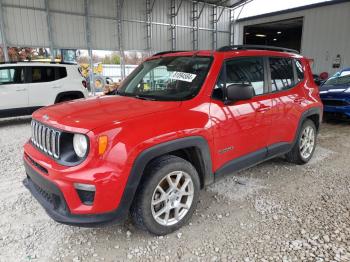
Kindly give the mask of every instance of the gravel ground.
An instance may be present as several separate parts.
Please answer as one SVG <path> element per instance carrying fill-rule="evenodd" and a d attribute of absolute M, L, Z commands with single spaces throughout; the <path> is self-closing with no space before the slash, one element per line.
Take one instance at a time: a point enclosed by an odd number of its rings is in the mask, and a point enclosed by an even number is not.
<path fill-rule="evenodd" d="M 0 184 L 0 261 L 115 261 L 134 260 L 151 261 L 155 260 L 166 261 L 339 261 L 350 261 L 350 132 L 349 123 L 323 123 L 314 157 L 310 163 L 304 166 L 296 166 L 285 162 L 281 159 L 276 159 L 222 180 L 201 192 L 198 208 L 189 225 L 170 235 L 163 237 L 157 237 L 135 229 L 129 221 L 124 225 L 112 225 L 107 227 L 90 229 L 66 226 L 53 222 L 23 186 L 21 182 L 25 175 L 22 163 L 22 146 L 30 134 L 30 118 L 0 119 L 0 161 L 1 165 Z"/>

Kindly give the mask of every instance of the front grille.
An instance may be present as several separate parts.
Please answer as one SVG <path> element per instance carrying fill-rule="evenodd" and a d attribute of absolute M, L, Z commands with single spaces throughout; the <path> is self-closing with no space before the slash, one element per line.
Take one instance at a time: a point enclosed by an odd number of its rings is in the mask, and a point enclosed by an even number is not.
<path fill-rule="evenodd" d="M 326 100 L 322 100 L 323 104 L 329 106 L 347 106 L 350 104 L 344 100 L 338 100 L 324 99 Z"/>
<path fill-rule="evenodd" d="M 60 157 L 60 140 L 61 132 L 58 131 L 54 129 L 44 125 L 37 121 L 33 120 L 32 120 L 31 124 L 32 134 L 31 140 L 34 145 L 39 149 L 45 153 L 55 158 L 55 159 L 59 159 Z"/>

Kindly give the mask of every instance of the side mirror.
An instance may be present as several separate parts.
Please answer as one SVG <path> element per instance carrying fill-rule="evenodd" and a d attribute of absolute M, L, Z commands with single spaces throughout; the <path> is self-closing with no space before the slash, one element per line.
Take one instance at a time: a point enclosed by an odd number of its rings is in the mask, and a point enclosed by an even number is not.
<path fill-rule="evenodd" d="M 248 100 L 254 97 L 255 92 L 253 86 L 248 84 L 232 84 L 227 86 L 227 99 L 232 102 L 233 101 Z"/>

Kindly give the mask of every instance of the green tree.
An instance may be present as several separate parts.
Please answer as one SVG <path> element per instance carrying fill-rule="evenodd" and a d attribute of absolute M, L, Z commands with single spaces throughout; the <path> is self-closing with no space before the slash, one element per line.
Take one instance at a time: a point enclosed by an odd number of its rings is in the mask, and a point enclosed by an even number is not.
<path fill-rule="evenodd" d="M 109 55 L 107 55 L 102 59 L 102 63 L 105 64 L 120 64 L 120 56 L 118 55 L 119 54 L 114 52 Z"/>

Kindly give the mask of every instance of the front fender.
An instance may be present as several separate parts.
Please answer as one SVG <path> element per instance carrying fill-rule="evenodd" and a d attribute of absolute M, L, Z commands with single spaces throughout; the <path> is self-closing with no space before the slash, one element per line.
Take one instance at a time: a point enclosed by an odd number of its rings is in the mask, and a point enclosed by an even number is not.
<path fill-rule="evenodd" d="M 214 177 L 212 170 L 212 164 L 211 160 L 209 147 L 206 139 L 200 136 L 194 136 L 190 137 L 181 138 L 159 144 L 151 147 L 141 152 L 137 157 L 132 166 L 124 191 L 120 204 L 124 206 L 130 207 L 136 191 L 138 187 L 142 177 L 142 175 L 148 163 L 153 159 L 157 157 L 168 153 L 176 150 L 183 149 L 191 147 L 196 147 L 200 152 L 202 160 L 203 166 L 204 185 L 207 185 L 213 183 Z"/>

